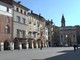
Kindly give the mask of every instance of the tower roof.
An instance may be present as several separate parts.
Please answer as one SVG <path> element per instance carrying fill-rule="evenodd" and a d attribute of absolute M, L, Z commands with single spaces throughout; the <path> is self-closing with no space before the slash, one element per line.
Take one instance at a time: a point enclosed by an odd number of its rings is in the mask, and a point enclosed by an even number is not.
<path fill-rule="evenodd" d="M 61 22 L 65 22 L 65 19 L 63 13 L 62 15 Z"/>

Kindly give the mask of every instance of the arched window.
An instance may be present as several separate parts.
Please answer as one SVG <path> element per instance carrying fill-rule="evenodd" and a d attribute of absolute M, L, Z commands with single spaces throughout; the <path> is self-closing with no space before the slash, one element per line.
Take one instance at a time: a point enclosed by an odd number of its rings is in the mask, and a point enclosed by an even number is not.
<path fill-rule="evenodd" d="M 5 30 L 5 31 L 8 35 L 10 32 L 10 26 L 8 25 L 6 25 Z"/>

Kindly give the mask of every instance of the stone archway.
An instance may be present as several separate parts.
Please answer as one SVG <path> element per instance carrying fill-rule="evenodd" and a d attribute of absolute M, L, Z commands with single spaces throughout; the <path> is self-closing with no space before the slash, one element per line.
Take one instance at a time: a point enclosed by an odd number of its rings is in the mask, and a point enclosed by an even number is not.
<path fill-rule="evenodd" d="M 43 47 L 43 41 L 40 39 L 36 40 L 38 41 L 38 45 L 39 49 L 41 47 Z"/>
<path fill-rule="evenodd" d="M 37 41 L 36 43 L 36 40 L 34 40 L 33 43 L 34 48 L 38 48 L 36 46 Z"/>
<path fill-rule="evenodd" d="M 31 49 L 32 47 L 33 39 L 31 38 L 28 39 L 29 48 Z"/>
<path fill-rule="evenodd" d="M 68 46 L 72 46 L 71 36 L 69 35 L 67 35 L 66 38 L 66 42 Z"/>
<path fill-rule="evenodd" d="M 41 39 L 37 39 L 38 44 L 38 48 L 40 48 L 41 44 L 41 42 L 40 44 Z"/>
<path fill-rule="evenodd" d="M 19 46 L 19 41 L 18 40 L 14 40 L 14 49 L 20 49 Z"/>
<path fill-rule="evenodd" d="M 10 50 L 10 44 L 8 40 L 5 40 L 4 43 L 4 50 Z"/>
<path fill-rule="evenodd" d="M 23 42 L 22 43 L 22 49 L 26 49 L 26 41 L 25 41 Z"/>

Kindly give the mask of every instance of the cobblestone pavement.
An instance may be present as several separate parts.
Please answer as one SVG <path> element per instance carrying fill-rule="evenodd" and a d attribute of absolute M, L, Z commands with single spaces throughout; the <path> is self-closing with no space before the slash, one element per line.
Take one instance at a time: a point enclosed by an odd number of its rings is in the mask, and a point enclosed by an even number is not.
<path fill-rule="evenodd" d="M 78 50 L 74 52 L 73 47 L 51 47 L 53 48 L 50 47 L 48 48 L 43 48 L 42 50 L 38 49 L 30 49 L 26 50 L 28 49 L 24 50 L 20 50 L 8 51 L 4 51 L 0 52 L 0 60 L 80 60 L 80 52 L 79 48 Z"/>

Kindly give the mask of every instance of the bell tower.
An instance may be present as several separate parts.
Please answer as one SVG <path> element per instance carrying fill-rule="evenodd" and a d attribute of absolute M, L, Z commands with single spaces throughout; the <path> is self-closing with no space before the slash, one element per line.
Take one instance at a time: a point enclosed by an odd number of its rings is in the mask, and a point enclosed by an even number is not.
<path fill-rule="evenodd" d="M 61 23 L 61 27 L 65 27 L 65 19 L 63 14 L 62 13 Z"/>

